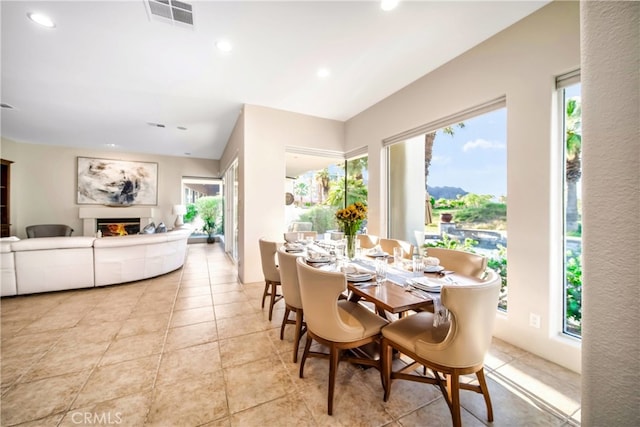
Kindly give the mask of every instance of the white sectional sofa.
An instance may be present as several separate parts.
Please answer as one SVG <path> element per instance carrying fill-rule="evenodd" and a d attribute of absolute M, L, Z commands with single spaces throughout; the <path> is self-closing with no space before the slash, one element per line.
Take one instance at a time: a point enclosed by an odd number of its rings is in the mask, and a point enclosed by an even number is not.
<path fill-rule="evenodd" d="M 184 264 L 188 239 L 191 233 L 190 229 L 180 229 L 165 233 L 98 238 L 81 236 L 75 237 L 53 237 L 1 242 L 2 268 L 2 296 L 17 295 L 109 285 L 134 281 L 161 275 L 180 268 Z"/>
<path fill-rule="evenodd" d="M 173 231 L 166 233 L 137 235 L 108 238 L 96 239 L 93 245 L 95 273 L 95 286 L 99 286 L 134 281 L 156 276 L 175 270 L 183 265 L 186 254 L 187 240 L 190 233 L 185 233 L 181 231 Z"/>
<path fill-rule="evenodd" d="M 10 295 L 16 295 L 17 293 L 15 267 L 15 259 L 14 254 L 11 248 L 11 244 L 19 239 L 16 238 L 4 238 L 0 243 L 0 264 L 1 296 Z"/>

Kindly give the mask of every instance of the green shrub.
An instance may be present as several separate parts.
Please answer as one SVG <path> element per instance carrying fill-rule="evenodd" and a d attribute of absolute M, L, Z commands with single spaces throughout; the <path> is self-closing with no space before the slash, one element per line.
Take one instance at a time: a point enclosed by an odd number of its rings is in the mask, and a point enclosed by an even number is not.
<path fill-rule="evenodd" d="M 203 231 L 206 233 L 213 234 L 220 233 L 222 228 L 222 223 L 223 201 L 222 196 L 208 196 L 197 199 L 195 202 L 198 214 L 204 222 Z"/>
<path fill-rule="evenodd" d="M 299 221 L 310 222 L 313 224 L 312 229 L 316 231 L 320 234 L 324 233 L 328 230 L 338 229 L 338 225 L 335 219 L 335 210 L 327 206 L 317 205 L 300 214 Z"/>
<path fill-rule="evenodd" d="M 186 206 L 186 213 L 183 218 L 184 223 L 189 223 L 193 221 L 196 217 L 198 215 L 197 208 L 195 204 L 191 203 Z"/>
<path fill-rule="evenodd" d="M 457 222 L 470 223 L 487 223 L 497 221 L 506 221 L 506 204 L 500 203 L 494 203 L 493 202 L 477 207 L 466 207 L 456 212 L 455 219 Z"/>
<path fill-rule="evenodd" d="M 574 329 L 577 334 L 581 334 L 581 298 L 582 274 L 581 261 L 580 256 L 574 255 L 572 251 L 566 251 L 566 316 L 567 320 L 570 320 Z"/>

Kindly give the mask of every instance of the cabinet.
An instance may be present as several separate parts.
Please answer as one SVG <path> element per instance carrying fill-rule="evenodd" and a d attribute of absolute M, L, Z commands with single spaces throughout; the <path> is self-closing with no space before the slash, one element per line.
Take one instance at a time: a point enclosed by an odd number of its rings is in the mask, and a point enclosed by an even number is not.
<path fill-rule="evenodd" d="M 13 162 L 5 159 L 0 159 L 1 166 L 0 181 L 0 210 L 1 230 L 0 237 L 7 237 L 11 235 L 10 208 L 10 167 Z"/>

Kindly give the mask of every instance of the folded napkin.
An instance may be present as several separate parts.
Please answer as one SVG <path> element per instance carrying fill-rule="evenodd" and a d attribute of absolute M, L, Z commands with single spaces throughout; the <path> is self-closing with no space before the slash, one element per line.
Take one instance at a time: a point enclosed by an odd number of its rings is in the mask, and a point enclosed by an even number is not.
<path fill-rule="evenodd" d="M 434 312 L 433 327 L 438 327 L 446 323 L 450 322 L 450 313 L 448 309 L 443 305 L 440 298 L 433 298 Z"/>
<path fill-rule="evenodd" d="M 312 243 L 308 245 L 307 246 L 307 251 L 310 253 L 315 253 L 327 256 L 329 253 L 327 250 L 316 244 Z"/>
<path fill-rule="evenodd" d="M 423 257 L 423 264 L 426 266 L 438 266 L 440 262 L 440 261 L 438 258 L 434 257 Z"/>
<path fill-rule="evenodd" d="M 382 256 L 387 254 L 382 250 L 382 249 L 380 245 L 376 245 L 376 246 L 372 248 L 367 251 L 367 255 L 372 256 Z"/>
<path fill-rule="evenodd" d="M 304 251 L 304 246 L 298 243 L 285 243 L 284 247 L 287 252 L 299 252 Z"/>
<path fill-rule="evenodd" d="M 428 278 L 424 277 L 417 277 L 408 279 L 409 283 L 419 289 L 429 292 L 440 292 L 442 285 L 446 283 L 442 281 Z"/>
<path fill-rule="evenodd" d="M 341 267 L 341 271 L 347 274 L 353 275 L 360 274 L 369 274 L 370 272 L 366 270 L 360 268 L 359 269 L 357 265 L 351 264 L 346 265 Z"/>

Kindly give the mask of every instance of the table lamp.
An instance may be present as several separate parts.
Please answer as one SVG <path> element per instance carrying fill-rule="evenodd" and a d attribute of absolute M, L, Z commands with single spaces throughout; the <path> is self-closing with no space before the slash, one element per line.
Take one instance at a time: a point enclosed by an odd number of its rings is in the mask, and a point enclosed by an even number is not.
<path fill-rule="evenodd" d="M 175 228 L 181 227 L 184 224 L 183 219 L 183 215 L 186 214 L 186 206 L 184 205 L 173 205 L 172 214 L 177 215 L 176 218 L 174 225 Z"/>

